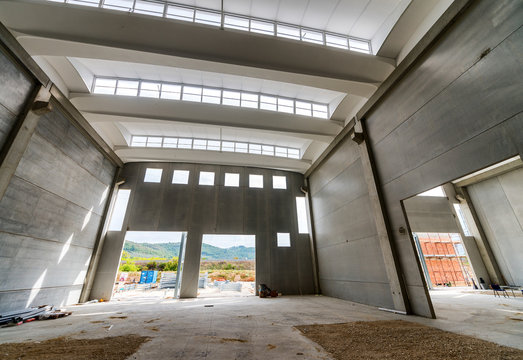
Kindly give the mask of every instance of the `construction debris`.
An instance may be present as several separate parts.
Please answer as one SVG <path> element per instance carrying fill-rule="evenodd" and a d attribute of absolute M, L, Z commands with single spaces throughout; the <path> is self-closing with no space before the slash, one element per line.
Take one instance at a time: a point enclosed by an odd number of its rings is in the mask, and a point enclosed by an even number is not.
<path fill-rule="evenodd" d="M 272 290 L 265 284 L 260 284 L 259 287 L 259 297 L 261 298 L 272 297 L 276 297 L 278 296 L 278 292 L 276 290 Z"/>
<path fill-rule="evenodd" d="M 22 309 L 4 313 L 0 314 L 0 326 L 4 327 L 20 325 L 24 323 L 39 320 L 57 319 L 58 318 L 68 316 L 73 312 L 66 312 L 59 309 L 55 309 L 53 305 L 41 305 L 43 306 Z"/>

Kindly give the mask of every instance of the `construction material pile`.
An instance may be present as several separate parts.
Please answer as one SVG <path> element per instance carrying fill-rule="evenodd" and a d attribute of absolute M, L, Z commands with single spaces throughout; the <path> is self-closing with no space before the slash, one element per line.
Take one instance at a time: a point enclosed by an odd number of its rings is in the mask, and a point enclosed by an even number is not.
<path fill-rule="evenodd" d="M 3 327 L 20 325 L 24 323 L 39 320 L 57 319 L 58 318 L 67 316 L 71 314 L 72 312 L 63 311 L 59 309 L 55 309 L 53 305 L 43 305 L 38 307 L 34 307 L 17 310 L 0 314 L 0 326 Z"/>

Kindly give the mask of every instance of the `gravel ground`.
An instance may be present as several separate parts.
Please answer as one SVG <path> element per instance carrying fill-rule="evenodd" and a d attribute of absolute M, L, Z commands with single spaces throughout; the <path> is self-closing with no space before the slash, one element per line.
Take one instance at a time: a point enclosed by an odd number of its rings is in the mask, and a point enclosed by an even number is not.
<path fill-rule="evenodd" d="M 519 360 L 523 359 L 523 351 L 467 336 L 457 334 L 410 322 L 399 320 L 386 321 L 356 322 L 351 323 L 318 325 L 305 325 L 296 327 L 308 338 L 319 344 L 337 360 L 368 359 L 422 359 L 427 360 L 458 359 L 488 359 Z"/>
<path fill-rule="evenodd" d="M 9 343 L 0 345 L 0 359 L 15 360 L 21 359 L 28 360 L 61 360 L 65 359 L 86 360 L 123 360 L 137 351 L 141 344 L 149 340 L 148 337 L 133 335 L 120 336 L 97 339 L 74 339 L 66 337 L 61 337 L 40 342 Z"/>

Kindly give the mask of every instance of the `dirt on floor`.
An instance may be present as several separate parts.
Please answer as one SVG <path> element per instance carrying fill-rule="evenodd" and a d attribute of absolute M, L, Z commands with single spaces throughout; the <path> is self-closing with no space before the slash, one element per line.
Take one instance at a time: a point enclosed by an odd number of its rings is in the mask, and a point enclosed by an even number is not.
<path fill-rule="evenodd" d="M 86 360 L 123 360 L 135 353 L 142 344 L 151 338 L 135 335 L 127 335 L 95 339 L 76 339 L 65 337 L 61 337 L 39 342 L 5 343 L 0 346 L 0 358 L 8 360 L 61 360 L 65 359 Z"/>
<path fill-rule="evenodd" d="M 415 323 L 399 320 L 392 321 L 380 321 L 358 322 L 338 324 L 312 325 L 296 326 L 304 335 L 320 345 L 337 360 L 368 359 L 384 359 L 393 360 L 416 359 L 431 360 L 454 359 L 488 359 L 519 360 L 523 359 L 523 351 L 468 336 L 453 333 Z"/>

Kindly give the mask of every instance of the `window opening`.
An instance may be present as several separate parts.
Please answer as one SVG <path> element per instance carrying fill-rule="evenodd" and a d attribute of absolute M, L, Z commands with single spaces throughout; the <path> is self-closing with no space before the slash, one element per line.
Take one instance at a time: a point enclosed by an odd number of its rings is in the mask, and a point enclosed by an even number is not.
<path fill-rule="evenodd" d="M 153 183 L 160 183 L 161 181 L 162 174 L 163 170 L 159 169 L 147 168 L 145 173 L 144 182 Z"/>

